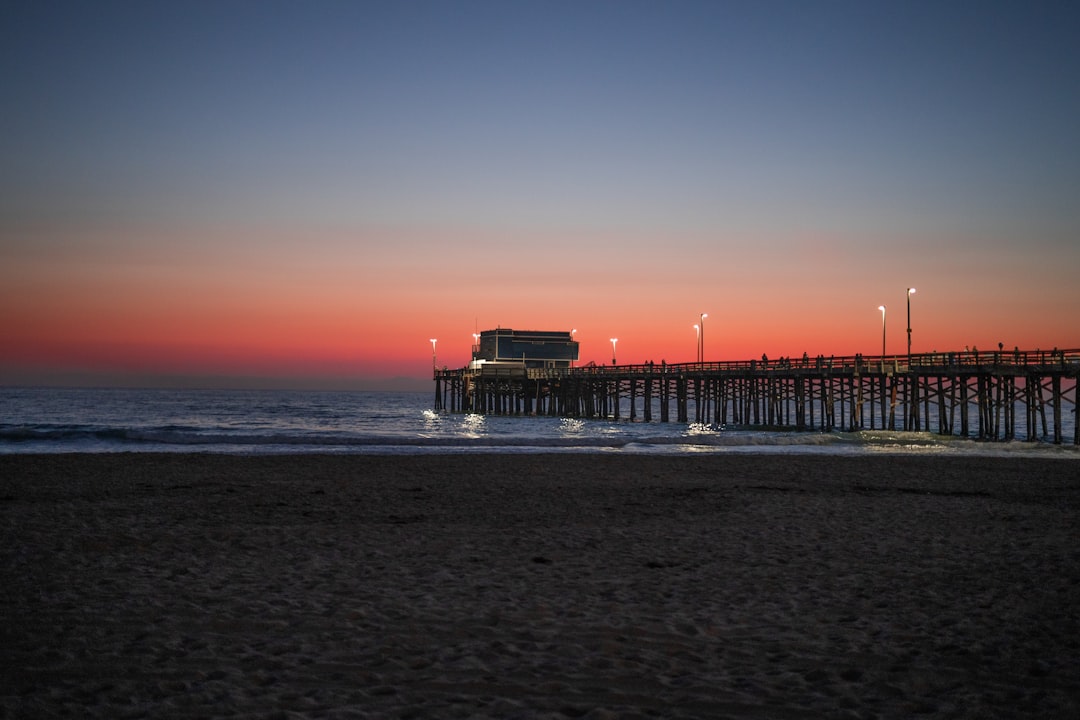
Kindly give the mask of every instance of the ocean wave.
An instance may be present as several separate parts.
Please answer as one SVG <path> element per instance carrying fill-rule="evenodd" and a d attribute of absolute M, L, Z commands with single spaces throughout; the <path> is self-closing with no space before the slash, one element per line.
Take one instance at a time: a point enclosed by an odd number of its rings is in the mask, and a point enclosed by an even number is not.
<path fill-rule="evenodd" d="M 124 444 L 207 445 L 304 445 L 463 446 L 506 447 L 520 445 L 534 447 L 617 447 L 629 444 L 658 445 L 700 444 L 705 445 L 811 443 L 829 442 L 827 437 L 814 438 L 811 434 L 790 433 L 777 437 L 761 433 L 671 434 L 638 434 L 614 432 L 609 428 L 596 428 L 593 433 L 579 432 L 546 435 L 486 433 L 475 431 L 467 424 L 460 432 L 399 434 L 353 434 L 341 432 L 308 430 L 296 432 L 238 430 L 219 428 L 211 429 L 183 426 L 137 427 L 31 426 L 0 427 L 0 442 L 12 444 L 27 443 L 62 443 L 108 442 Z"/>
<path fill-rule="evenodd" d="M 629 429 L 610 426 L 589 428 L 571 424 L 572 431 L 546 434 L 512 433 L 500 434 L 481 432 L 467 424 L 458 431 L 385 434 L 310 430 L 296 431 L 208 428 L 180 425 L 148 427 L 28 426 L 0 426 L 0 452 L 58 452 L 189 451 L 235 453 L 319 452 L 351 453 L 502 452 L 563 452 L 701 453 L 744 452 L 843 454 L 860 453 L 1017 455 L 1024 454 L 1080 458 L 1080 448 L 1071 445 L 1063 446 L 1042 442 L 992 442 L 920 432 L 870 431 L 846 432 L 807 432 L 683 427 L 637 424 Z M 649 432 L 662 428 L 670 432 Z"/>
<path fill-rule="evenodd" d="M 544 437 L 462 435 L 429 436 L 419 435 L 353 435 L 344 433 L 307 431 L 298 433 L 229 431 L 177 428 L 173 427 L 138 428 L 9 427 L 0 429 L 0 444 L 11 446 L 22 445 L 69 445 L 76 450 L 85 445 L 104 444 L 123 446 L 231 446 L 348 446 L 363 447 L 374 446 L 397 447 L 421 446 L 440 447 L 512 447 L 522 445 L 537 447 L 616 447 L 626 444 L 627 439 L 612 436 Z"/>

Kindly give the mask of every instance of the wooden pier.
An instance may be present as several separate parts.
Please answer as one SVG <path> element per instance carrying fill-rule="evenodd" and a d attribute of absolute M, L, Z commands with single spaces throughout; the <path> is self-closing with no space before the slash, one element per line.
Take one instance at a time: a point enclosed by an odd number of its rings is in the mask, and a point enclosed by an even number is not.
<path fill-rule="evenodd" d="M 809 430 L 893 430 L 926 431 L 990 440 L 1039 440 L 1080 445 L 1080 425 L 1077 421 L 1080 350 L 1017 351 L 970 351 L 889 356 L 805 357 L 726 362 L 534 368 L 439 369 L 435 370 L 435 410 L 490 415 L 545 415 L 559 417 L 652 421 Z M 1071 427 L 1071 438 L 1064 438 L 1066 424 Z"/>

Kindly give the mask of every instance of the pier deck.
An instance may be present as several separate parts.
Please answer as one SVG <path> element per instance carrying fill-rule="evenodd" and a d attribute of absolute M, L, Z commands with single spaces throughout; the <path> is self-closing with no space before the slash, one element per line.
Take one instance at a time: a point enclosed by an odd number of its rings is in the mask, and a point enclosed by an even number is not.
<path fill-rule="evenodd" d="M 674 417 L 675 422 L 822 430 L 922 430 L 982 439 L 1066 441 L 1065 428 L 1071 428 L 1067 441 L 1080 445 L 1080 424 L 1077 419 L 1080 349 L 1054 350 L 969 351 L 887 356 L 808 357 L 678 364 L 593 365 L 556 369 L 501 369 L 497 373 L 445 368 L 435 370 L 435 410 L 493 415 L 544 415 L 581 418 L 605 418 L 668 422 Z"/>

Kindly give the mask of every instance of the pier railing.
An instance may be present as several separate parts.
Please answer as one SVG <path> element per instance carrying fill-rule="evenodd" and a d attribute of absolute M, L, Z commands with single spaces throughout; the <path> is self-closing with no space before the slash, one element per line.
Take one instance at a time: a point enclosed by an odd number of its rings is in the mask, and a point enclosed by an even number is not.
<path fill-rule="evenodd" d="M 796 371 L 812 372 L 867 373 L 883 372 L 890 373 L 960 370 L 981 370 L 1000 368 L 1005 371 L 1044 369 L 1080 368 L 1080 350 L 1054 350 L 1044 351 L 969 351 L 892 355 L 864 355 L 766 358 L 746 360 L 677 363 L 655 362 L 615 365 L 586 365 L 567 368 L 531 368 L 526 371 L 528 378 L 535 379 L 636 375 L 659 373 L 688 373 L 763 372 L 784 373 Z M 443 370 L 450 374 L 462 372 L 461 370 Z"/>
<path fill-rule="evenodd" d="M 974 350 L 892 355 L 808 356 L 683 363 L 652 362 L 621 365 L 584 365 L 570 368 L 460 369 L 435 370 L 435 409 L 461 412 L 652 420 L 658 412 L 661 423 L 669 420 L 674 405 L 676 421 L 813 429 L 878 429 L 929 430 L 933 418 L 938 432 L 990 439 L 1049 439 L 1061 443 L 1067 432 L 1073 442 L 1080 445 L 1080 424 L 1077 419 L 1080 349 Z"/>

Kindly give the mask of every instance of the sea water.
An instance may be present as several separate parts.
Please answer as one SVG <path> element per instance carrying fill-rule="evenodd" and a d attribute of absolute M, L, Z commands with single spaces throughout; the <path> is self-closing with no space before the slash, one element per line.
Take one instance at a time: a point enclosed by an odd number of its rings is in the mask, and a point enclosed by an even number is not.
<path fill-rule="evenodd" d="M 861 454 L 872 453 L 1014 455 L 1080 458 L 1080 448 L 1071 444 L 1076 411 L 1070 406 L 1064 414 L 1064 445 L 1054 445 L 1045 438 L 1035 441 L 984 441 L 929 432 L 875 431 L 766 430 L 749 427 L 536 416 L 491 416 L 434 412 L 433 393 L 287 391 L 275 390 L 221 390 L 0 388 L 0 453 L 125 452 L 207 452 L 245 454 L 305 453 L 366 453 L 399 454 L 487 452 L 518 453 L 547 452 L 636 453 L 765 453 Z M 927 426 L 937 428 L 933 417 Z"/>

